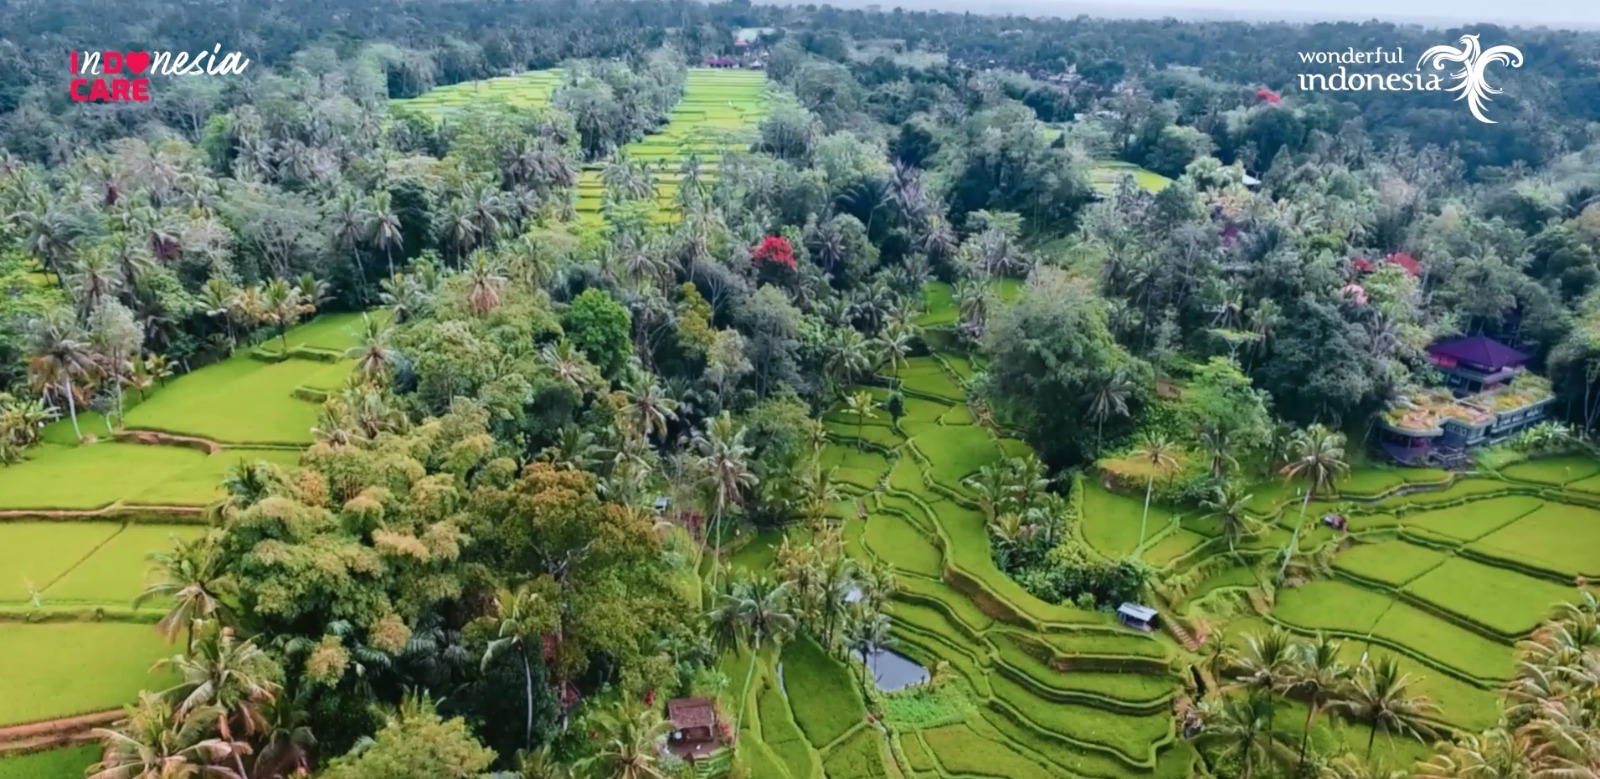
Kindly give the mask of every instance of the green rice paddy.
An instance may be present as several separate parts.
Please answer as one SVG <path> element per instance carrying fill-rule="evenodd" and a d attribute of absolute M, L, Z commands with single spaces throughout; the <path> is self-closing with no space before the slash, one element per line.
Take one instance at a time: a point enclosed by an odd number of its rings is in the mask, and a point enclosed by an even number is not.
<path fill-rule="evenodd" d="M 436 116 L 446 116 L 476 103 L 497 102 L 519 108 L 537 107 L 547 105 L 551 96 L 563 81 L 563 72 L 557 69 L 524 72 L 515 76 L 493 78 L 437 87 L 415 98 L 392 101 L 391 106 L 404 110 L 413 110 Z"/>
<path fill-rule="evenodd" d="M 336 389 L 353 370 L 343 351 L 359 341 L 361 314 L 323 316 L 261 346 L 262 358 L 245 350 L 229 359 L 168 381 L 128 411 L 124 429 L 180 434 L 218 441 L 222 448 L 211 454 L 197 447 L 104 440 L 77 445 L 68 421 L 55 422 L 45 430 L 45 443 L 30 450 L 26 461 L 0 471 L 0 526 L 0 656 L 30 673 L 13 675 L 0 699 L 0 725 L 117 708 L 131 701 L 139 689 L 160 689 L 166 682 L 148 675 L 153 660 L 172 651 L 152 626 L 163 606 L 154 602 L 135 612 L 131 603 L 148 582 L 150 552 L 171 547 L 173 537 L 192 538 L 203 531 L 191 513 L 188 524 L 161 524 L 163 515 L 195 510 L 220 498 L 227 470 L 242 461 L 263 461 L 291 467 L 301 455 L 293 445 L 307 443 L 320 406 L 295 394 L 302 387 Z M 53 771 L 53 761 L 68 762 L 71 752 L 39 756 L 38 771 Z M 80 422 L 86 434 L 99 434 L 105 422 L 96 415 L 84 415 Z M 14 759 L 0 762 L 0 777 L 20 769 Z M 281 358 L 286 340 L 290 357 Z"/>

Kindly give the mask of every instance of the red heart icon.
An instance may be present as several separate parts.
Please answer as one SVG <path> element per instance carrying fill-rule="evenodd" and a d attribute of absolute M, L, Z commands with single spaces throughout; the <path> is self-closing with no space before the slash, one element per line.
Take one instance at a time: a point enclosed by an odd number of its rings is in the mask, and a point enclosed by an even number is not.
<path fill-rule="evenodd" d="M 136 74 L 142 73 L 149 67 L 151 60 L 151 56 L 149 52 L 145 51 L 138 51 L 124 53 L 124 62 L 127 68 Z"/>

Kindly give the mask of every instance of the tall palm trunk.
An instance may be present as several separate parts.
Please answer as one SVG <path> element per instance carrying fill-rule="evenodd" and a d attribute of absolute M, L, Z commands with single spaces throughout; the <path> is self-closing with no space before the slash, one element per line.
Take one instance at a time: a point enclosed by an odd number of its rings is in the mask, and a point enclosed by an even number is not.
<path fill-rule="evenodd" d="M 1299 765 L 1304 767 L 1311 727 L 1318 708 L 1314 696 L 1308 708 L 1308 712 L 1299 752 Z"/>
<path fill-rule="evenodd" d="M 81 431 L 76 413 L 75 400 L 72 381 L 69 373 L 63 376 L 63 384 L 69 408 L 69 414 L 75 433 L 76 438 L 81 441 L 83 437 Z"/>
<path fill-rule="evenodd" d="M 392 248 L 386 244 L 385 249 L 386 258 L 390 277 L 393 278 L 395 274 L 395 270 L 392 258 Z"/>
<path fill-rule="evenodd" d="M 1141 522 L 1141 531 L 1138 546 L 1135 551 L 1135 557 L 1141 554 L 1145 543 L 1147 522 L 1153 490 L 1153 483 L 1154 479 L 1152 474 L 1147 480 L 1147 493 L 1145 498 L 1143 512 Z"/>
<path fill-rule="evenodd" d="M 531 675 L 531 667 L 525 645 L 521 651 L 525 673 L 526 717 L 525 745 L 528 750 L 532 748 L 531 738 L 533 719 L 533 691 Z"/>
<path fill-rule="evenodd" d="M 1286 549 L 1275 583 L 1282 583 L 1290 559 L 1298 546 L 1298 539 L 1302 530 L 1305 515 L 1309 501 L 1314 491 L 1314 485 L 1309 486 L 1303 499 L 1296 526 Z"/>
<path fill-rule="evenodd" d="M 1372 753 L 1378 728 L 1374 725 L 1371 729 L 1368 742 L 1365 753 L 1366 761 L 1370 763 Z"/>
<path fill-rule="evenodd" d="M 757 629 L 750 647 L 751 656 L 741 693 L 734 731 L 734 738 L 737 739 L 742 726 L 742 717 L 746 707 L 749 688 L 752 682 L 754 669 L 762 640 L 761 632 Z"/>

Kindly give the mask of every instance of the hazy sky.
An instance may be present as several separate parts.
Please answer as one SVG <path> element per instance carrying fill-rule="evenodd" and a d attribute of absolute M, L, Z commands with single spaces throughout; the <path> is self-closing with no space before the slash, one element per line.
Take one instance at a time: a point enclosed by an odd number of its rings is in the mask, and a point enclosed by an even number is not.
<path fill-rule="evenodd" d="M 1149 17 L 1275 19 L 1298 21 L 1379 19 L 1435 25 L 1465 25 L 1487 23 L 1524 26 L 1577 27 L 1581 28 L 1600 27 L 1600 2 L 1589 0 L 1379 0 L 1209 0 L 1110 0 L 1074 2 L 1063 0 L 851 0 L 830 0 L 834 5 L 856 7 L 874 4 L 886 9 L 895 7 L 1035 15 L 1072 16 L 1085 13 L 1095 16 Z"/>

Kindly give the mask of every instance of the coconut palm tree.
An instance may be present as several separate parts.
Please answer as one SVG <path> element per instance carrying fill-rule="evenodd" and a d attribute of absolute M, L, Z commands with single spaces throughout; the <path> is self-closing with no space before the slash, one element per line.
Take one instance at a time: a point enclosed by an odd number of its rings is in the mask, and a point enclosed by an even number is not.
<path fill-rule="evenodd" d="M 177 714 L 183 717 L 195 711 L 214 712 L 217 730 L 226 742 L 233 743 L 263 730 L 267 726 L 261 710 L 266 703 L 281 693 L 281 688 L 272 679 L 280 673 L 275 662 L 250 639 L 239 640 L 229 628 L 209 622 L 199 634 L 191 652 L 158 661 L 153 668 L 176 671 L 182 681 L 163 693 L 177 702 Z M 240 777 L 247 776 L 240 753 L 236 750 L 233 755 Z M 242 730 L 239 740 L 234 738 L 233 723 L 238 723 Z"/>
<path fill-rule="evenodd" d="M 1245 650 L 1232 656 L 1229 663 L 1234 681 L 1232 687 L 1245 689 L 1267 702 L 1269 720 L 1275 717 L 1275 695 L 1282 691 L 1296 657 L 1296 644 L 1292 635 L 1282 628 L 1274 626 L 1264 634 L 1254 633 L 1245 636 Z"/>
<path fill-rule="evenodd" d="M 370 228 L 367 206 L 361 193 L 349 188 L 342 188 L 334 200 L 327 204 L 326 217 L 336 247 L 348 250 L 351 254 L 360 284 L 357 289 L 365 289 L 366 277 L 360 254 L 360 246 L 366 239 Z"/>
<path fill-rule="evenodd" d="M 59 387 L 66 401 L 76 438 L 81 440 L 82 436 L 76 412 L 75 379 L 84 380 L 91 376 L 95 365 L 94 356 L 73 313 L 65 308 L 49 308 L 29 321 L 30 347 L 29 373 L 38 384 L 48 387 Z"/>
<path fill-rule="evenodd" d="M 870 344 L 860 332 L 849 326 L 845 326 L 832 329 L 827 342 L 827 373 L 830 390 L 847 386 L 857 377 L 865 373 L 871 367 Z"/>
<path fill-rule="evenodd" d="M 1089 419 L 1096 427 L 1095 451 L 1098 455 L 1103 443 L 1103 425 L 1112 416 L 1127 417 L 1130 412 L 1129 401 L 1136 386 L 1127 375 L 1125 371 L 1119 370 L 1097 383 L 1088 397 L 1087 412 Z"/>
<path fill-rule="evenodd" d="M 1424 740 L 1433 737 L 1434 731 L 1428 720 L 1437 715 L 1437 708 L 1427 696 L 1411 693 L 1412 678 L 1402 671 L 1393 657 L 1385 655 L 1374 662 L 1364 663 L 1357 667 L 1345 696 L 1330 703 L 1328 709 L 1352 720 L 1367 724 L 1371 729 L 1365 755 L 1370 760 L 1376 735 L 1381 732 L 1391 736 L 1398 735 Z"/>
<path fill-rule="evenodd" d="M 91 733 L 105 745 L 103 759 L 86 769 L 87 779 L 247 779 L 243 773 L 218 764 L 248 747 L 211 736 L 215 723 L 223 713 L 214 707 L 199 707 L 181 714 L 171 701 L 156 693 L 140 692 L 138 703 L 127 707 L 128 717 L 112 729 L 96 728 Z"/>
<path fill-rule="evenodd" d="M 533 683 L 529 653 L 542 635 L 555 629 L 559 620 L 558 605 L 531 587 L 526 585 L 514 591 L 503 589 L 495 596 L 496 637 L 487 643 L 481 664 L 485 670 L 504 651 L 515 651 L 521 659 L 525 674 L 526 722 L 525 747 L 532 748 L 533 710 Z"/>
<path fill-rule="evenodd" d="M 755 487 L 760 481 L 749 467 L 753 450 L 744 442 L 746 428 L 735 425 L 728 411 L 724 411 L 704 429 L 695 433 L 693 445 L 698 454 L 697 467 L 711 486 L 715 511 L 711 536 L 720 540 L 721 524 L 724 512 L 729 505 L 739 502 L 745 490 Z M 713 562 L 712 582 L 714 587 L 720 555 Z"/>
<path fill-rule="evenodd" d="M 1337 477 L 1348 469 L 1344 452 L 1345 436 L 1315 423 L 1296 437 L 1291 449 L 1293 457 L 1280 471 L 1286 479 L 1303 479 L 1305 483 L 1304 493 L 1297 523 L 1283 554 L 1283 558 L 1276 580 L 1281 583 L 1291 557 L 1298 548 L 1298 540 L 1303 528 L 1305 515 L 1310 499 L 1318 489 L 1331 489 Z"/>
<path fill-rule="evenodd" d="M 172 550 L 152 552 L 149 556 L 153 581 L 132 601 L 135 609 L 154 598 L 172 598 L 168 611 L 156 625 L 168 642 L 174 641 L 180 630 L 187 629 L 186 653 L 194 654 L 195 624 L 202 621 L 231 621 L 231 611 L 222 597 L 232 589 L 232 581 L 224 569 L 223 559 L 217 549 L 215 533 L 191 540 L 174 537 Z"/>
<path fill-rule="evenodd" d="M 1521 728 L 1514 733 L 1501 726 L 1478 734 L 1467 734 L 1455 743 L 1445 746 L 1417 766 L 1416 779 L 1476 779 L 1480 777 L 1491 777 L 1495 779 L 1534 779 L 1544 776 L 1563 776 L 1558 773 L 1541 774 L 1534 761 L 1539 749 Z M 1565 775 L 1576 777 L 1586 774 L 1573 772 Z M 1590 777 L 1595 775 L 1591 768 L 1586 775 Z"/>
<path fill-rule="evenodd" d="M 1242 485 L 1232 482 L 1215 485 L 1209 496 L 1202 500 L 1201 505 L 1220 521 L 1224 537 L 1227 541 L 1230 553 L 1235 552 L 1236 540 L 1254 535 L 1259 529 L 1259 525 L 1249 516 L 1247 507 L 1254 494 L 1245 494 Z"/>
<path fill-rule="evenodd" d="M 382 382 L 393 370 L 399 357 L 399 353 L 390 346 L 390 330 L 381 320 L 377 320 L 363 313 L 363 336 L 361 344 L 348 349 L 345 354 L 346 359 L 355 359 L 357 372 L 370 382 Z"/>
<path fill-rule="evenodd" d="M 791 589 L 788 582 L 776 582 L 763 574 L 752 579 L 737 579 L 722 598 L 718 610 L 731 613 L 731 618 L 737 627 L 737 644 L 750 653 L 750 660 L 739 700 L 734 732 L 739 732 L 757 657 L 764 648 L 781 646 L 794 632 L 797 622 L 790 600 Z M 713 617 L 713 624 L 728 621 L 729 616 Z"/>
<path fill-rule="evenodd" d="M 404 240 L 401 223 L 392 203 L 389 191 L 381 190 L 374 194 L 367 217 L 367 240 L 385 253 L 388 267 L 388 275 L 392 278 L 396 274 L 392 255 L 394 250 L 404 248 Z"/>
<path fill-rule="evenodd" d="M 299 288 L 290 284 L 282 278 L 270 280 L 262 289 L 263 321 L 278 328 L 284 356 L 288 357 L 287 330 L 297 322 L 305 310 L 305 303 Z"/>
<path fill-rule="evenodd" d="M 870 663 L 870 656 L 891 645 L 891 619 L 880 611 L 864 609 L 853 609 L 846 633 L 847 642 L 851 649 L 860 654 L 862 661 L 861 679 L 863 699 L 868 697 L 866 682 L 868 675 L 872 673 Z"/>
<path fill-rule="evenodd" d="M 641 372 L 626 390 L 627 404 L 624 409 L 624 416 L 632 421 L 637 431 L 646 438 L 653 433 L 663 440 L 667 434 L 667 423 L 677 418 L 677 402 L 667 395 L 661 385 L 650 375 Z"/>
<path fill-rule="evenodd" d="M 310 718 L 301 698 L 280 694 L 265 703 L 261 710 L 265 726 L 263 744 L 251 766 L 250 779 L 277 779 L 309 773 L 311 752 L 318 743 L 306 721 Z"/>
<path fill-rule="evenodd" d="M 900 327 L 892 325 L 885 328 L 884 332 L 870 342 L 870 346 L 880 355 L 882 360 L 891 367 L 892 375 L 898 382 L 899 370 L 907 364 L 907 356 L 911 351 L 912 335 Z"/>
<path fill-rule="evenodd" d="M 1238 467 L 1238 462 L 1233 453 L 1235 443 L 1231 434 L 1223 428 L 1212 426 L 1202 431 L 1198 437 L 1201 450 L 1205 453 L 1209 461 L 1209 468 L 1212 479 L 1219 481 L 1224 479 L 1229 469 Z"/>
<path fill-rule="evenodd" d="M 1200 735 L 1201 740 L 1216 746 L 1221 756 L 1238 758 L 1241 765 L 1240 779 L 1250 779 L 1257 766 L 1271 759 L 1277 745 L 1277 735 L 1272 726 L 1272 704 L 1264 695 L 1253 694 L 1246 697 L 1224 696 L 1209 699 L 1202 706 L 1204 727 Z"/>
<path fill-rule="evenodd" d="M 864 440 L 862 436 L 865 418 L 876 418 L 874 411 L 875 405 L 873 397 L 870 392 L 862 390 L 846 397 L 846 412 L 857 419 L 857 449 L 864 449 Z"/>
<path fill-rule="evenodd" d="M 1153 490 L 1153 485 L 1157 475 L 1169 475 L 1178 466 L 1176 445 L 1164 436 L 1157 434 L 1149 437 L 1131 454 L 1134 459 L 1147 462 L 1151 467 L 1147 480 L 1147 492 L 1144 502 L 1139 543 L 1132 556 L 1136 558 L 1142 554 L 1145 542 L 1148 517 Z"/>
<path fill-rule="evenodd" d="M 557 342 L 544 345 L 541 350 L 541 360 L 555 373 L 556 377 L 566 382 L 582 393 L 598 383 L 598 372 L 584 355 L 565 338 L 561 338 Z"/>
<path fill-rule="evenodd" d="M 506 283 L 506 272 L 502 263 L 486 252 L 475 252 L 472 264 L 466 273 L 469 285 L 467 300 L 471 311 L 480 316 L 486 315 L 501 305 L 501 293 Z"/>
<path fill-rule="evenodd" d="M 1319 632 L 1314 641 L 1294 644 L 1294 659 L 1289 665 L 1283 687 L 1285 691 L 1306 701 L 1308 712 L 1299 749 L 1299 765 L 1304 766 L 1309 738 L 1315 718 L 1322 710 L 1343 693 L 1349 681 L 1349 670 L 1338 658 L 1342 643 Z"/>
<path fill-rule="evenodd" d="M 652 707 L 635 708 L 630 699 L 618 703 L 613 711 L 597 714 L 593 722 L 595 753 L 579 761 L 575 767 L 595 779 L 669 779 L 660 764 L 661 746 L 672 730 L 672 724 L 666 720 Z"/>

